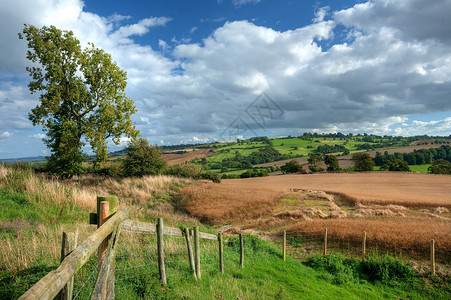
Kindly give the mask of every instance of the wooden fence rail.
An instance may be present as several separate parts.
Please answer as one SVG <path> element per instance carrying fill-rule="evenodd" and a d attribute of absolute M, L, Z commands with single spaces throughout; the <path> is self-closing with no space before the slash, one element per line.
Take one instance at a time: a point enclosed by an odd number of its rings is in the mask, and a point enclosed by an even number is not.
<path fill-rule="evenodd" d="M 104 224 L 100 227 L 70 254 L 66 257 L 57 269 L 49 273 L 28 290 L 28 291 L 19 298 L 21 300 L 30 299 L 53 299 L 72 277 L 89 259 L 97 250 L 100 244 L 127 218 L 128 214 L 127 210 L 124 209 L 120 210 Z"/>
<path fill-rule="evenodd" d="M 73 276 L 90 258 L 94 254 L 99 250 L 99 273 L 93 293 L 92 299 L 114 299 L 114 279 L 115 257 L 115 246 L 121 230 L 136 233 L 158 233 L 158 226 L 155 224 L 129 220 L 127 219 L 128 213 L 126 209 L 122 209 L 116 212 L 115 206 L 113 210 L 114 215 L 102 214 L 102 207 L 109 207 L 110 198 L 115 198 L 113 205 L 117 206 L 117 198 L 113 197 L 107 197 L 108 202 L 102 200 L 106 197 L 98 197 L 98 209 L 97 214 L 91 214 L 90 219 L 90 223 L 99 225 L 98 229 L 91 235 L 80 245 L 74 249 L 67 250 L 64 237 L 63 240 L 62 261 L 59 267 L 45 276 L 34 285 L 25 293 L 19 298 L 20 300 L 39 299 L 52 299 L 61 291 L 61 298 L 69 299 L 72 294 L 73 283 Z M 180 230 L 182 229 L 167 227 L 162 225 L 162 220 L 160 220 L 162 229 L 161 235 L 177 236 L 184 237 L 189 229 Z M 204 233 L 196 231 L 197 242 L 199 239 L 218 240 L 218 236 L 213 234 Z M 194 267 L 194 262 L 191 263 L 194 275 L 200 279 L 200 266 L 198 261 Z M 161 263 L 163 266 L 162 284 L 166 283 L 164 272 L 164 259 Z M 161 239 L 161 251 L 163 254 L 163 243 Z M 186 237 L 189 246 L 189 236 Z"/>

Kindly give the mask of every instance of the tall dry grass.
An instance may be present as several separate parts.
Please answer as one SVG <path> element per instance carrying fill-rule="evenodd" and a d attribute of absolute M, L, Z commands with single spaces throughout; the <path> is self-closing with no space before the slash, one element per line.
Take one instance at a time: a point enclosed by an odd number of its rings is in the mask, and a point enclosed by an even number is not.
<path fill-rule="evenodd" d="M 197 224 L 197 219 L 175 212 L 170 202 L 172 195 L 180 188 L 189 184 L 191 180 L 167 176 L 148 176 L 141 178 L 132 178 L 118 179 L 90 176 L 79 177 L 68 180 L 60 180 L 41 174 L 37 174 L 31 169 L 22 167 L 18 168 L 0 164 L 0 189 L 7 189 L 14 192 L 23 192 L 29 201 L 38 205 L 64 207 L 69 204 L 74 205 L 84 210 L 94 212 L 96 208 L 96 196 L 101 195 L 118 195 L 120 206 L 128 209 L 130 218 L 135 219 L 148 218 L 143 221 L 150 221 L 149 217 L 164 217 L 166 225 L 171 226 L 181 222 Z M 96 227 L 88 224 L 87 217 L 76 224 L 67 225 L 60 222 L 50 224 L 36 224 L 26 220 L 0 221 L 0 270 L 16 271 L 28 268 L 37 264 L 54 265 L 59 263 L 62 231 L 66 228 L 79 228 L 80 234 L 79 242 L 82 242 Z"/>

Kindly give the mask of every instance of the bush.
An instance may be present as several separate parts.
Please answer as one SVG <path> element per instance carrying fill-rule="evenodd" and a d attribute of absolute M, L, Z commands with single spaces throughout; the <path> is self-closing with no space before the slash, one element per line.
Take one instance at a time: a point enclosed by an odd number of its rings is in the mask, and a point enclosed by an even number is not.
<path fill-rule="evenodd" d="M 339 255 L 333 255 L 329 254 L 329 255 L 313 257 L 308 259 L 305 263 L 308 266 L 321 271 L 325 271 L 333 275 L 332 283 L 339 284 L 343 284 L 349 282 L 359 282 L 359 276 L 358 271 L 359 261 L 352 259 L 348 259 L 343 257 Z"/>
<path fill-rule="evenodd" d="M 415 273 L 410 267 L 403 264 L 403 263 L 388 255 L 374 255 L 367 258 L 366 262 L 362 263 L 362 272 L 367 276 L 369 281 L 380 281 L 385 284 L 395 281 L 410 279 L 415 277 Z"/>
<path fill-rule="evenodd" d="M 214 172 L 206 172 L 201 174 L 201 178 L 206 180 L 210 180 L 215 183 L 219 183 L 221 182 L 221 178 L 219 174 Z"/>
<path fill-rule="evenodd" d="M 280 168 L 283 173 L 299 173 L 303 171 L 303 167 L 297 161 L 294 160 L 287 162 L 285 165 Z"/>
<path fill-rule="evenodd" d="M 398 260 L 388 255 L 375 255 L 369 256 L 365 262 L 351 258 L 345 258 L 339 255 L 330 254 L 325 256 L 319 256 L 310 258 L 304 263 L 308 266 L 321 271 L 325 271 L 332 275 L 332 283 L 341 284 L 348 282 L 358 282 L 362 280 L 366 280 L 372 282 L 379 281 L 385 284 L 391 284 L 403 281 L 414 280 L 416 276 L 413 270 Z"/>
<path fill-rule="evenodd" d="M 429 172 L 435 174 L 451 174 L 451 163 L 443 159 L 438 159 L 440 160 L 435 160 L 431 166 L 428 169 Z"/>
<path fill-rule="evenodd" d="M 195 179 L 201 179 L 202 169 L 202 167 L 198 165 L 186 163 L 184 164 L 176 165 L 171 167 L 167 169 L 166 174 L 178 177 L 190 178 Z"/>
<path fill-rule="evenodd" d="M 148 139 L 140 138 L 133 141 L 129 144 L 127 151 L 128 151 L 128 156 L 122 161 L 123 165 L 123 172 L 124 176 L 133 176 L 156 175 L 161 174 L 167 166 L 166 162 L 161 155 L 157 148 L 149 145 Z"/>

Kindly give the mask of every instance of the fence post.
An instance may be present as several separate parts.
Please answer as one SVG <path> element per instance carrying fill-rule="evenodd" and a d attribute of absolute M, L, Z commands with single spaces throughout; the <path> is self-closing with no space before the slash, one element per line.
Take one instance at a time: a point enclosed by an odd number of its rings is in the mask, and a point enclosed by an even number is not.
<path fill-rule="evenodd" d="M 323 255 L 326 255 L 327 253 L 327 228 L 325 228 L 324 231 L 324 242 Z"/>
<path fill-rule="evenodd" d="M 105 201 L 101 201 L 99 204 L 98 217 L 98 227 L 100 227 L 108 220 L 109 212 L 109 202 Z M 108 237 L 99 245 L 98 252 L 98 269 L 100 270 L 107 248 L 108 244 L 108 241 L 109 237 Z"/>
<path fill-rule="evenodd" d="M 431 270 L 433 276 L 434 275 L 436 274 L 435 259 L 435 242 L 432 238 L 430 248 Z"/>
<path fill-rule="evenodd" d="M 194 261 L 192 249 L 190 240 L 189 235 L 189 230 L 188 228 L 184 228 L 184 232 L 185 238 L 187 245 L 188 257 L 190 265 L 190 268 L 193 273 L 194 278 L 196 278 L 196 273 Z"/>
<path fill-rule="evenodd" d="M 78 230 L 77 230 L 73 232 L 63 232 L 62 242 L 61 257 L 61 262 L 77 247 L 78 235 Z M 67 283 L 63 288 L 59 294 L 58 299 L 61 300 L 68 300 L 72 299 L 74 283 L 74 277 L 71 277 Z"/>
<path fill-rule="evenodd" d="M 244 267 L 244 245 L 243 236 L 240 232 L 239 236 L 240 240 L 240 266 L 243 267 Z"/>
<path fill-rule="evenodd" d="M 362 248 L 362 261 L 365 262 L 366 258 L 366 232 L 363 232 Z"/>
<path fill-rule="evenodd" d="M 221 233 L 218 233 L 219 252 L 219 268 L 221 273 L 223 274 L 224 272 L 223 252 L 223 238 Z"/>
<path fill-rule="evenodd" d="M 159 270 L 160 280 L 163 286 L 167 284 L 165 271 L 164 256 L 164 252 L 163 231 L 163 220 L 162 218 L 158 218 L 157 223 L 156 230 L 157 228 L 157 242 L 158 260 Z"/>
<path fill-rule="evenodd" d="M 201 279 L 200 260 L 200 254 L 199 235 L 199 229 L 197 225 L 195 228 L 194 226 L 194 238 L 195 256 L 195 261 L 196 275 L 198 279 Z"/>
<path fill-rule="evenodd" d="M 285 262 L 286 258 L 286 232 L 284 229 L 283 234 L 283 259 Z"/>

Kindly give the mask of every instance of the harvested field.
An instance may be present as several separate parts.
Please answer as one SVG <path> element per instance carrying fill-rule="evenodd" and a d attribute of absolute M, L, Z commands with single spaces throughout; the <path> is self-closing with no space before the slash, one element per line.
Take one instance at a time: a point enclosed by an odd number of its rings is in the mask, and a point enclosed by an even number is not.
<path fill-rule="evenodd" d="M 169 166 L 173 166 L 173 165 L 185 163 L 197 158 L 197 159 L 204 158 L 214 155 L 216 154 L 212 152 L 210 152 L 210 149 L 197 149 L 199 150 L 191 151 L 186 153 L 180 154 L 172 153 L 166 154 L 162 154 L 163 158 L 165 159 Z"/>
<path fill-rule="evenodd" d="M 442 175 L 379 172 L 377 173 L 346 173 L 299 175 L 286 175 L 257 178 L 225 180 L 220 184 L 203 182 L 184 188 L 182 194 L 185 200 L 184 205 L 189 213 L 215 226 L 230 225 L 237 229 L 255 231 L 270 235 L 281 230 L 321 230 L 327 227 L 330 233 L 334 236 L 360 240 L 364 230 L 375 241 L 389 245 L 400 245 L 404 247 L 424 247 L 430 239 L 435 239 L 440 246 L 451 250 L 451 242 L 448 238 L 451 234 L 451 177 Z"/>

